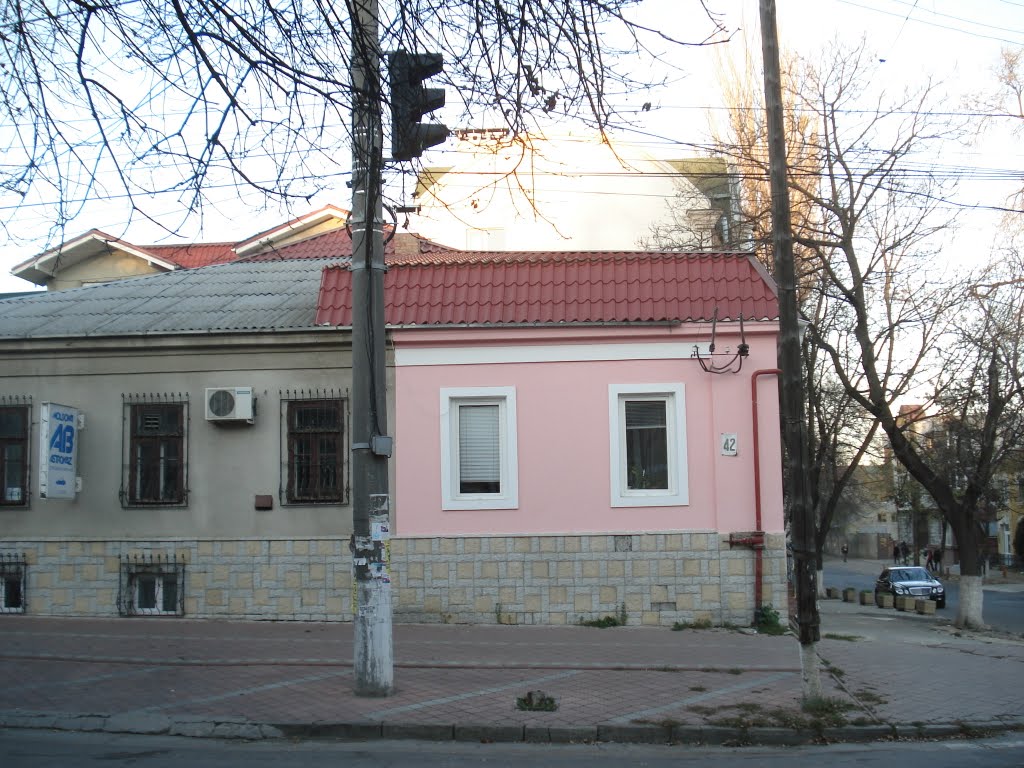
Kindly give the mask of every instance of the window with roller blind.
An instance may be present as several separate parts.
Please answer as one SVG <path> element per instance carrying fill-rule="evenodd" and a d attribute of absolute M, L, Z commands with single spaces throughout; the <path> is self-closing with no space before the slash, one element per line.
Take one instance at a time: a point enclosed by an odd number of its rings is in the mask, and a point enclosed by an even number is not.
<path fill-rule="evenodd" d="M 441 390 L 441 404 L 442 509 L 509 509 L 518 507 L 518 493 L 515 389 L 510 387 L 489 387 L 485 388 L 447 388 Z"/>
<path fill-rule="evenodd" d="M 682 384 L 632 384 L 628 385 L 610 385 L 609 390 L 609 426 L 611 441 L 611 506 L 660 506 L 683 505 L 688 504 L 688 483 L 684 393 Z"/>

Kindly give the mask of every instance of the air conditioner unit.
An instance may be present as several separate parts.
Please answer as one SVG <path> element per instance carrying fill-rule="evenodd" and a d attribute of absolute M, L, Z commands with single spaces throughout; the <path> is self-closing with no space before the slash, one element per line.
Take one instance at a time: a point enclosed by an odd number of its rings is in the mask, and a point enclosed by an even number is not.
<path fill-rule="evenodd" d="M 252 424 L 254 420 L 253 387 L 216 387 L 205 389 L 206 420 L 213 422 L 243 422 Z"/>

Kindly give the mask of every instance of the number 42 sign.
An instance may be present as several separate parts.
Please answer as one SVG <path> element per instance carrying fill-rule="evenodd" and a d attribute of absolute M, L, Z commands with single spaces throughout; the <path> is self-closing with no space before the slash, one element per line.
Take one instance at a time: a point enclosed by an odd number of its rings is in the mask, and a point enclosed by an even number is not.
<path fill-rule="evenodd" d="M 52 499 L 74 499 L 77 488 L 77 454 L 78 432 L 80 428 L 79 409 L 50 402 L 42 402 L 40 406 L 40 497 Z"/>

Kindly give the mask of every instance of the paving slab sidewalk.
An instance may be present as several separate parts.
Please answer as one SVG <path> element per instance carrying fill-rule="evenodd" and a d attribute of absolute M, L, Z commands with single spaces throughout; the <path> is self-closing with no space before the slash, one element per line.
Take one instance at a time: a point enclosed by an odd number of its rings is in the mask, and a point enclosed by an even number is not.
<path fill-rule="evenodd" d="M 954 635 L 933 617 L 911 617 L 831 600 L 821 603 L 825 636 L 818 647 L 825 664 L 823 691 L 828 711 L 814 715 L 802 711 L 798 645 L 792 636 L 775 637 L 725 629 L 616 628 L 437 625 L 394 625 L 395 691 L 389 697 L 369 698 L 353 694 L 352 626 L 345 624 L 0 616 L 0 727 L 34 727 L 247 738 L 292 737 L 472 739 L 476 740 L 697 742 L 708 743 L 803 743 L 819 739 L 858 740 L 1024 727 L 1019 681 L 1024 677 L 1024 642 Z M 541 691 L 558 703 L 555 711 L 523 711 L 516 701 L 531 691 Z"/>

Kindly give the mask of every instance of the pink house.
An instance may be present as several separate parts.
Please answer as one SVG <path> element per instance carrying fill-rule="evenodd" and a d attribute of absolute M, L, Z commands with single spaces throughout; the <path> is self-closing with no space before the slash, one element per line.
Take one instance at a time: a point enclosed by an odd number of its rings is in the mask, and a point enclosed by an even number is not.
<path fill-rule="evenodd" d="M 756 259 L 746 254 L 615 252 L 555 253 L 439 252 L 391 259 L 386 277 L 387 320 L 393 351 L 394 489 L 391 556 L 396 617 L 410 620 L 567 624 L 610 615 L 635 623 L 672 625 L 675 621 L 750 624 L 757 604 L 785 605 L 785 557 L 776 361 L 778 314 L 774 284 Z M 316 323 L 351 325 L 350 274 L 344 266 L 325 270 Z"/>

